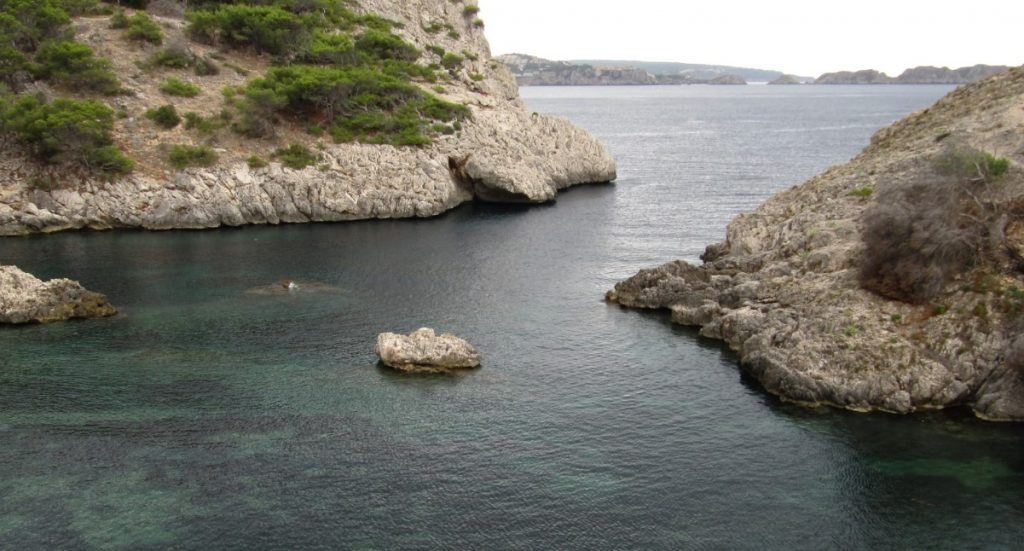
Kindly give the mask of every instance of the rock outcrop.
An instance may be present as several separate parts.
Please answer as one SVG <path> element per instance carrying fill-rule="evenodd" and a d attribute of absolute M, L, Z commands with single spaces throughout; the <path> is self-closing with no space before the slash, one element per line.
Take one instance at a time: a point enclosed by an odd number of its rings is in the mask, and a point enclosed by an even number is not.
<path fill-rule="evenodd" d="M 437 335 L 433 329 L 422 328 L 407 336 L 393 333 L 384 333 L 378 336 L 375 350 L 384 365 L 401 371 L 423 373 L 441 373 L 457 370 L 477 368 L 481 365 L 481 358 L 477 351 L 465 340 L 448 333 Z"/>
<path fill-rule="evenodd" d="M 254 153 L 271 160 L 274 150 L 292 143 L 317 142 L 302 128 L 280 128 L 276 139 L 263 144 L 226 135 L 218 146 L 220 159 L 215 167 L 174 170 L 161 161 L 163 144 L 192 141 L 186 128 L 159 129 L 141 114 L 168 101 L 159 89 L 164 76 L 140 71 L 154 51 L 125 42 L 104 17 L 75 19 L 76 37 L 113 63 L 113 69 L 134 94 L 111 101 L 124 116 L 116 121 L 115 140 L 137 163 L 133 175 L 109 181 L 66 169 L 41 166 L 19 149 L 7 146 L 0 154 L 0 236 L 82 229 L 141 228 L 155 230 L 385 218 L 426 217 L 437 215 L 475 198 L 494 201 L 541 202 L 553 200 L 560 189 L 577 184 L 615 180 L 616 164 L 600 142 L 565 119 L 530 113 L 520 99 L 514 78 L 502 64 L 492 60 L 482 26 L 464 14 L 464 5 L 446 0 L 361 0 L 356 10 L 389 18 L 402 26 L 394 31 L 425 53 L 418 63 L 441 63 L 435 51 L 460 52 L 464 59 L 442 86 L 419 85 L 446 100 L 469 106 L 472 116 L 456 134 L 438 136 L 432 145 L 418 148 L 321 142 L 317 166 L 295 171 L 273 161 L 266 168 L 250 168 L 246 161 Z M 225 66 L 219 74 L 197 78 L 185 69 L 177 72 L 203 89 L 196 98 L 174 98 L 178 110 L 215 118 L 222 108 L 221 89 L 241 86 L 267 69 L 267 59 L 221 51 Z M 196 57 L 217 53 L 213 47 L 185 40 L 183 18 L 154 16 L 167 36 L 165 43 L 185 43 Z M 37 84 L 44 96 L 52 92 Z"/>
<path fill-rule="evenodd" d="M 895 83 L 904 84 L 963 84 L 977 81 L 1009 69 L 1007 66 L 974 65 L 976 66 L 951 69 L 947 67 L 940 67 L 924 66 L 908 69 L 895 79 Z"/>
<path fill-rule="evenodd" d="M 507 54 L 494 58 L 508 67 L 513 73 L 519 86 L 605 86 L 628 85 L 651 85 L 659 83 L 655 77 L 646 71 L 628 66 L 595 66 L 587 64 L 578 64 L 562 61 L 553 61 L 522 54 Z"/>
<path fill-rule="evenodd" d="M 821 85 L 853 85 L 876 84 L 890 84 L 895 81 L 885 73 L 875 70 L 862 70 L 858 71 L 843 71 L 823 74 L 815 80 L 814 84 Z"/>
<path fill-rule="evenodd" d="M 875 70 L 864 70 L 853 72 L 845 71 L 822 74 L 813 84 L 838 85 L 889 84 L 935 84 L 956 85 L 974 82 L 1004 71 L 1009 70 L 1007 66 L 976 65 L 957 69 L 950 69 L 946 67 L 921 66 L 905 70 L 902 74 L 894 78 Z"/>
<path fill-rule="evenodd" d="M 768 85 L 798 85 L 803 84 L 803 81 L 798 77 L 794 75 L 789 75 L 787 74 L 769 82 Z"/>
<path fill-rule="evenodd" d="M 104 295 L 89 291 L 77 282 L 66 279 L 56 279 L 45 282 L 13 266 L 0 266 L 0 324 L 50 323 L 75 318 L 96 318 L 114 316 L 117 312 Z"/>
<path fill-rule="evenodd" d="M 743 77 L 736 75 L 723 75 L 708 81 L 708 84 L 715 85 L 746 85 L 747 83 Z"/>
<path fill-rule="evenodd" d="M 699 327 L 702 335 L 724 341 L 739 354 L 742 364 L 769 392 L 798 403 L 831 405 L 852 410 L 903 413 L 966 405 L 984 419 L 1024 420 L 1024 267 L 1024 97 L 1024 68 L 1018 68 L 956 90 L 933 106 L 878 132 L 863 154 L 769 200 L 752 213 L 740 215 L 729 225 L 726 242 L 709 246 L 699 267 L 679 261 L 648 269 L 616 285 L 606 298 L 629 308 L 670 309 L 674 323 Z M 923 278 L 941 282 L 926 301 L 897 301 L 868 290 L 862 279 L 867 267 L 869 226 L 871 235 L 888 238 L 902 257 L 883 263 L 900 285 Z M 915 213 L 913 204 L 899 215 L 920 216 L 905 225 L 897 218 L 892 227 L 878 227 L 877 216 L 910 185 L 938 204 L 963 204 L 963 214 Z M 983 251 L 980 257 L 958 257 L 954 252 L 967 227 L 984 215 L 995 220 L 976 232 L 981 241 L 966 242 L 968 255 Z M 942 160 L 967 170 L 968 178 L 941 189 L 933 176 Z M 962 162 L 950 153 L 951 144 L 987 153 Z M 913 258 L 924 253 L 936 261 L 915 273 Z M 942 262 L 956 262 L 961 269 L 945 279 Z M 963 194 L 962 203 L 945 200 L 950 192 Z M 951 237 L 935 239 L 933 231 L 948 230 Z"/>

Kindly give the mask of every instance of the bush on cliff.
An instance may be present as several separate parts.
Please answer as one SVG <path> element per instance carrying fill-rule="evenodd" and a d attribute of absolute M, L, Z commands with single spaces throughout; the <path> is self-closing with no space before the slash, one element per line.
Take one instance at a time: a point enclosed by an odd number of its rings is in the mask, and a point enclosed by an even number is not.
<path fill-rule="evenodd" d="M 24 146 L 45 162 L 69 161 L 79 163 L 98 171 L 115 174 L 131 171 L 132 162 L 113 146 L 112 134 L 114 117 L 114 111 L 100 102 L 86 100 L 57 99 L 47 104 L 33 96 L 22 96 L 13 101 L 3 101 L 0 113 L 0 127 L 4 132 L 13 136 Z"/>
<path fill-rule="evenodd" d="M 92 49 L 87 45 L 72 41 L 59 41 L 43 43 L 36 55 L 33 70 L 35 76 L 71 90 L 80 91 L 89 91 L 109 95 L 117 94 L 121 89 L 117 77 L 112 71 L 109 61 L 95 56 Z"/>
<path fill-rule="evenodd" d="M 159 26 L 144 12 L 140 12 L 126 19 L 127 27 L 124 35 L 127 39 L 159 45 L 163 42 L 163 33 Z"/>
<path fill-rule="evenodd" d="M 865 256 L 859 275 L 861 287 L 890 298 L 916 304 L 928 302 L 939 294 L 950 280 L 981 262 L 999 240 L 1002 229 L 998 224 L 1005 219 L 996 182 L 1008 170 L 1008 162 L 986 153 L 968 149 L 950 149 L 934 160 L 934 170 L 922 169 L 925 175 L 921 179 L 891 186 L 879 195 L 877 202 L 865 212 L 862 238 L 865 246 Z"/>
<path fill-rule="evenodd" d="M 173 145 L 168 154 L 168 160 L 173 167 L 181 169 L 189 167 L 204 167 L 213 165 L 217 161 L 218 155 L 212 148 L 206 145 L 195 146 L 185 145 Z"/>
<path fill-rule="evenodd" d="M 447 122 L 465 119 L 469 113 L 467 107 L 439 100 L 396 76 L 365 68 L 332 68 L 308 66 L 290 66 L 270 69 L 264 78 L 253 80 L 243 91 L 241 130 L 249 134 L 258 134 L 273 128 L 272 117 L 281 116 L 307 121 L 314 120 L 328 128 L 337 141 L 361 141 L 369 143 L 390 143 L 394 145 L 421 145 L 430 142 L 426 135 L 433 121 Z"/>
<path fill-rule="evenodd" d="M 234 48 L 250 48 L 259 53 L 267 53 L 278 56 L 292 57 L 307 48 L 311 40 L 311 30 L 321 27 L 315 17 L 303 16 L 275 6 L 223 5 L 216 9 L 193 11 L 188 16 L 189 26 L 187 32 L 194 40 L 214 44 L 221 43 Z"/>

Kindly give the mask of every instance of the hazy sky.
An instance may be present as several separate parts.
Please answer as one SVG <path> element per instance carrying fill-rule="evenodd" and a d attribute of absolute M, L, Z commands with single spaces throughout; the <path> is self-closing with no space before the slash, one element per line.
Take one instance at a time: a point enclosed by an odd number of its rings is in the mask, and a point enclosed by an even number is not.
<path fill-rule="evenodd" d="M 830 0 L 633 0 L 479 0 L 493 54 L 524 53 L 552 59 L 628 59 L 733 65 L 778 70 L 812 77 L 828 71 L 876 68 L 895 76 L 910 66 L 931 65 L 957 67 L 979 63 L 1015 65 L 1024 64 L 1024 0 Z"/>

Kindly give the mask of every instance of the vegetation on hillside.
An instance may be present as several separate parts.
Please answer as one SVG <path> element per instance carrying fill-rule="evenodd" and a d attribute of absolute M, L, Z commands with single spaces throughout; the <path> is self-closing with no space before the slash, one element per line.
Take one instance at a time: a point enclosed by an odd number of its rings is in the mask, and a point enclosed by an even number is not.
<path fill-rule="evenodd" d="M 1007 189 L 1003 178 L 1009 169 L 1009 161 L 972 148 L 952 147 L 933 160 L 932 166 L 920 167 L 918 179 L 889 186 L 865 214 L 863 234 L 865 257 L 860 274 L 861 286 L 887 297 L 915 304 L 927 303 L 935 299 L 952 279 L 992 258 L 1003 259 L 1024 267 L 1024 260 L 1005 244 L 1005 228 L 1012 218 L 1021 218 L 1019 198 Z"/>
<path fill-rule="evenodd" d="M 300 125 L 319 135 L 325 132 L 336 141 L 411 146 L 427 145 L 436 135 L 456 133 L 470 113 L 465 106 L 447 102 L 422 89 L 417 83 L 435 83 L 461 65 L 462 57 L 452 54 L 445 66 L 420 64 L 422 52 L 396 33 L 402 25 L 378 16 L 355 13 L 353 0 L 210 0 L 202 2 L 179 2 L 187 23 L 186 36 L 200 43 L 269 57 L 274 67 L 225 95 L 226 108 L 219 118 L 186 113 L 184 128 L 213 141 L 217 129 L 229 127 L 251 138 L 271 137 L 282 124 Z M 117 118 L 132 116 L 123 109 L 116 115 L 103 98 L 133 92 L 124 89 L 109 61 L 98 56 L 89 45 L 76 41 L 71 24 L 73 16 L 110 14 L 108 26 L 119 31 L 129 47 L 152 51 L 138 65 L 147 71 L 191 69 L 199 76 L 216 74 L 220 68 L 208 57 L 195 56 L 180 38 L 159 50 L 167 38 L 161 24 L 147 13 L 148 0 L 123 0 L 101 3 L 94 0 L 0 0 L 0 132 L 45 163 L 74 163 L 109 174 L 121 174 L 131 170 L 133 163 L 114 146 L 114 128 Z M 180 145 L 172 147 L 166 159 L 176 167 L 208 165 L 217 159 L 209 146 Z M 168 76 L 159 89 L 168 96 L 193 97 L 202 92 L 202 84 Z M 183 122 L 173 103 L 149 109 L 144 115 L 163 128 L 174 128 Z M 49 101 L 31 91 L 35 81 L 44 81 L 58 93 L 68 95 Z M 277 158 L 301 161 L 298 149 L 288 148 Z M 431 31 L 454 33 L 452 26 L 437 24 Z M 215 55 L 227 68 L 237 67 Z"/>

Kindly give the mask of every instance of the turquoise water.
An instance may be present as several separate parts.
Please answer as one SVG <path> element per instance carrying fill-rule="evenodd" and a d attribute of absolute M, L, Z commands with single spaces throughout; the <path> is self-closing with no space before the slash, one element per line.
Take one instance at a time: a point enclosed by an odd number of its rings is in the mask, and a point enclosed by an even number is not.
<path fill-rule="evenodd" d="M 734 355 L 655 314 L 623 310 L 600 301 L 605 289 L 640 266 L 698 254 L 706 242 L 721 238 L 728 216 L 858 151 L 875 128 L 931 102 L 947 90 L 940 87 L 715 90 L 691 88 L 525 90 L 534 110 L 566 114 L 604 139 L 620 161 L 620 183 L 571 189 L 554 205 L 531 208 L 471 205 L 436 219 L 169 233 L 82 233 L 0 241 L 0 259 L 45 277 L 70 276 L 111 297 L 123 313 L 112 319 L 0 330 L 0 548 L 454 549 L 913 548 L 1016 548 L 1024 535 L 1024 430 L 1014 425 L 985 424 L 958 412 L 902 417 L 800 409 L 766 395 L 738 369 Z M 458 376 L 403 376 L 379 367 L 371 350 L 378 331 L 411 331 L 424 324 L 464 335 L 484 353 L 485 368 Z M 290 295 L 258 292 L 282 278 L 295 278 L 310 291 Z"/>

